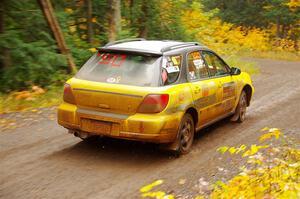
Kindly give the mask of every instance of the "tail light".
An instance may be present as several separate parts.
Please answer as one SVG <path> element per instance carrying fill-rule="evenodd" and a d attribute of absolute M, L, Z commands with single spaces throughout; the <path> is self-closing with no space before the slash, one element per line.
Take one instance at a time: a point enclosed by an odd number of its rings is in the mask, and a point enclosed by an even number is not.
<path fill-rule="evenodd" d="M 167 94 L 150 94 L 145 97 L 143 101 L 140 105 L 137 112 L 142 113 L 158 113 L 164 110 L 166 107 L 169 101 L 169 95 Z"/>
<path fill-rule="evenodd" d="M 75 100 L 72 90 L 71 86 L 69 84 L 65 84 L 64 87 L 64 91 L 63 100 L 68 103 L 75 104 Z"/>

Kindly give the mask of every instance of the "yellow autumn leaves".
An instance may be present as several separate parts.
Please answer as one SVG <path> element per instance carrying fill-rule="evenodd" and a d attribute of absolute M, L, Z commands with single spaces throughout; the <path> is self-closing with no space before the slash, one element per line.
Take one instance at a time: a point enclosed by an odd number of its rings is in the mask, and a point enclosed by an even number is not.
<path fill-rule="evenodd" d="M 152 183 L 141 188 L 140 191 L 142 193 L 142 197 L 148 198 L 165 199 L 174 199 L 174 197 L 173 195 L 169 195 L 162 191 L 152 191 L 152 189 L 156 186 L 161 185 L 163 182 L 163 180 L 157 180 Z"/>
<path fill-rule="evenodd" d="M 262 145 L 262 146 L 254 144 L 249 147 L 247 147 L 247 146 L 243 144 L 238 147 L 233 147 L 223 146 L 218 148 L 217 151 L 218 151 L 223 154 L 226 152 L 228 152 L 231 154 L 238 154 L 241 152 L 243 152 L 242 157 L 245 157 L 255 155 L 260 149 L 264 149 L 269 147 L 269 145 Z M 260 142 L 262 142 L 274 137 L 278 140 L 281 134 L 280 130 L 277 128 L 272 128 L 264 127 L 264 128 L 260 130 L 263 132 L 268 132 L 259 137 Z M 249 150 L 246 150 L 247 149 Z"/>
<path fill-rule="evenodd" d="M 270 128 L 266 127 L 261 130 L 263 132 L 268 131 L 268 132 L 262 135 L 259 140 L 261 141 L 261 142 L 269 139 L 273 137 L 277 138 L 275 139 L 279 139 L 279 138 L 281 134 L 280 130 L 276 128 Z"/>
<path fill-rule="evenodd" d="M 217 150 L 223 154 L 228 151 L 231 154 L 237 154 L 243 151 L 242 157 L 247 157 L 247 163 L 253 165 L 250 169 L 245 166 L 242 167 L 242 172 L 227 183 L 220 182 L 216 183 L 215 189 L 210 196 L 212 198 L 220 198 L 224 199 L 239 198 L 300 198 L 300 150 L 286 146 L 280 147 L 271 147 L 268 145 L 259 146 L 254 144 L 247 148 L 244 144 L 237 148 L 233 147 L 221 147 Z M 272 138 L 279 139 L 282 134 L 278 128 L 270 128 L 266 127 L 260 130 L 265 133 L 259 137 L 260 142 L 264 142 Z M 267 150 L 264 154 L 258 151 L 261 149 L 267 149 Z"/>
<path fill-rule="evenodd" d="M 226 147 L 226 146 L 218 148 L 217 151 L 223 154 L 227 152 L 230 154 L 242 154 L 242 156 L 247 158 L 247 162 L 249 165 L 246 164 L 241 167 L 241 172 L 226 183 L 220 181 L 214 182 L 214 187 L 209 197 L 215 199 L 249 198 L 258 198 L 271 199 L 276 198 L 280 199 L 293 198 L 300 198 L 300 150 L 295 148 L 290 147 L 285 144 L 276 146 L 268 145 L 258 145 L 254 144 L 248 147 L 243 144 L 238 147 Z M 172 199 L 176 196 L 167 194 L 163 191 L 153 191 L 153 188 L 160 185 L 165 181 L 162 180 L 158 180 L 141 188 L 140 191 L 143 198 Z M 282 132 L 277 128 L 270 128 L 266 127 L 261 130 L 264 134 L 259 137 L 260 142 L 264 142 L 273 138 L 277 139 L 281 138 Z M 207 198 L 208 196 L 197 196 L 196 199 L 200 199 Z M 259 152 L 262 148 L 267 150 L 263 153 Z"/>
<path fill-rule="evenodd" d="M 248 150 L 246 150 L 248 146 L 242 145 L 241 146 L 236 148 L 237 147 L 227 147 L 225 146 L 218 148 L 218 151 L 222 153 L 223 154 L 227 151 L 231 154 L 240 154 L 238 153 L 243 152 L 242 157 L 245 157 L 254 155 L 260 150 L 258 149 L 268 148 L 268 145 L 260 146 L 256 146 L 258 145 L 254 144 L 250 146 Z"/>
<path fill-rule="evenodd" d="M 274 50 L 281 51 L 283 50 L 293 52 L 294 50 L 294 44 L 292 40 L 286 39 L 280 39 L 269 41 L 270 33 L 274 34 L 276 30 L 275 24 L 268 29 L 251 28 L 236 26 L 230 23 L 223 22 L 219 19 L 213 16 L 215 12 L 204 12 L 202 6 L 199 2 L 193 2 L 192 6 L 192 10 L 186 11 L 183 12 L 181 20 L 183 25 L 184 24 L 187 35 L 193 35 L 197 40 L 220 53 L 226 54 L 243 51 L 270 51 Z"/>
<path fill-rule="evenodd" d="M 212 198 L 221 199 L 242 198 L 275 198 L 279 199 L 294 198 L 300 198 L 300 175 L 299 177 L 300 169 L 300 151 L 296 149 L 289 148 L 284 151 L 286 155 L 284 159 L 275 158 L 269 163 L 265 163 L 267 161 L 261 160 L 262 165 L 254 169 L 248 170 L 244 168 L 244 171 L 230 180 L 228 183 L 218 183 L 214 190 L 210 196 Z"/>

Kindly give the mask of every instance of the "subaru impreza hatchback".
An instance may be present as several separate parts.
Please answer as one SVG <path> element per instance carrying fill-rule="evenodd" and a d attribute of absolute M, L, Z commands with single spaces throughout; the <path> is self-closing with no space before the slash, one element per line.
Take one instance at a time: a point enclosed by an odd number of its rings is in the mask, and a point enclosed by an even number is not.
<path fill-rule="evenodd" d="M 89 59 L 75 76 L 67 81 L 64 87 L 64 102 L 58 107 L 58 123 L 69 130 L 69 132 L 83 139 L 98 135 L 116 138 L 159 143 L 163 146 L 180 154 L 184 154 L 190 151 L 195 133 L 200 129 L 228 116 L 232 116 L 231 120 L 241 122 L 245 120 L 246 109 L 249 105 L 254 90 L 250 76 L 236 68 L 231 68 L 214 52 L 201 44 L 194 42 L 160 41 L 137 39 L 128 39 L 114 42 L 98 49 L 98 52 Z"/>

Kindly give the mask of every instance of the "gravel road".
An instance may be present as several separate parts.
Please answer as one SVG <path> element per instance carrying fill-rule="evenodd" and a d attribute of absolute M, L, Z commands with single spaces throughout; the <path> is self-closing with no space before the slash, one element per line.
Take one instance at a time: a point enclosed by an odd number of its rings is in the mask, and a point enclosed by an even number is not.
<path fill-rule="evenodd" d="M 233 175 L 236 171 L 231 163 L 223 160 L 216 151 L 218 147 L 226 145 L 234 145 L 255 143 L 259 136 L 259 130 L 265 126 L 280 128 L 284 133 L 300 139 L 300 62 L 280 61 L 261 59 L 251 59 L 260 65 L 261 74 L 254 76 L 253 79 L 256 90 L 253 101 L 247 113 L 247 120 L 241 124 L 232 123 L 225 119 L 210 127 L 199 132 L 195 139 L 191 153 L 179 158 L 175 158 L 159 150 L 154 145 L 135 142 L 109 139 L 103 139 L 90 143 L 84 142 L 66 133 L 66 129 L 59 127 L 54 119 L 50 120 L 47 115 L 54 114 L 54 110 L 48 109 L 43 110 L 41 114 L 31 113 L 38 119 L 30 120 L 31 115 L 9 114 L 0 116 L 4 118 L 20 118 L 25 125 L 21 125 L 13 129 L 0 129 L 0 198 L 12 199 L 17 198 L 100 198 L 106 199 L 115 198 L 140 198 L 139 188 L 158 179 L 164 179 L 164 184 L 159 188 L 169 191 L 178 196 L 192 196 L 198 194 L 197 185 L 199 179 L 205 179 L 210 182 Z M 187 182 L 179 184 L 180 179 L 184 179 Z"/>

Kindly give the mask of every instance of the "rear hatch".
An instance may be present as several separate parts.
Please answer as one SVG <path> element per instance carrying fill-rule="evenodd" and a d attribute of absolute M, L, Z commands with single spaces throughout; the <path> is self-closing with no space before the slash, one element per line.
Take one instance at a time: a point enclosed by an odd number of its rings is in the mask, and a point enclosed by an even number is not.
<path fill-rule="evenodd" d="M 159 74 L 160 56 L 153 56 L 136 54 L 104 53 L 99 52 L 90 58 L 73 79 L 69 82 L 72 88 L 76 103 L 80 107 L 97 110 L 105 112 L 126 114 L 130 115 L 135 113 L 143 100 L 144 96 L 156 90 L 159 83 Z"/>
<path fill-rule="evenodd" d="M 138 107 L 143 100 L 144 96 L 150 91 L 146 89 L 140 89 L 139 87 L 120 85 L 117 86 L 115 85 L 86 81 L 87 80 L 72 79 L 71 84 L 76 103 L 79 107 L 88 108 L 101 111 L 115 113 L 129 114 L 130 115 L 135 113 Z"/>

